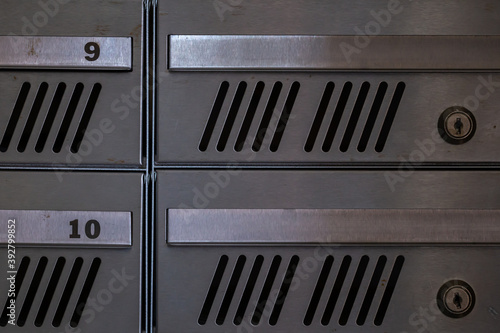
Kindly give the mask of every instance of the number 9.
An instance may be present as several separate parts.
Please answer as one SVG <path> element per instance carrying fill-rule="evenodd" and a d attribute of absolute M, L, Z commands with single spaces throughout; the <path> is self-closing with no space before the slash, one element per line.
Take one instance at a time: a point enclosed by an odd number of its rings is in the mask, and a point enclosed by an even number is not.
<path fill-rule="evenodd" d="M 85 45 L 85 51 L 88 55 L 89 54 L 94 56 L 86 56 L 85 59 L 89 61 L 95 61 L 99 58 L 100 54 L 100 48 L 98 44 L 94 42 L 90 42 Z"/>

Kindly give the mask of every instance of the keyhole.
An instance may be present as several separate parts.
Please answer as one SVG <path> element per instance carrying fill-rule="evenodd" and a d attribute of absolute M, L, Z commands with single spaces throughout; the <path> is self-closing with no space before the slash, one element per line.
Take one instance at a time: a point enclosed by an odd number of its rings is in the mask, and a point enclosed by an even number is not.
<path fill-rule="evenodd" d="M 457 291 L 454 295 L 453 302 L 457 309 L 461 309 L 462 308 L 461 305 L 463 300 L 461 296 L 460 296 L 458 292 Z"/>
<path fill-rule="evenodd" d="M 454 127 L 456 131 L 456 133 L 457 135 L 461 135 L 462 129 L 464 125 L 463 124 L 460 117 L 457 117 L 455 122 Z"/>

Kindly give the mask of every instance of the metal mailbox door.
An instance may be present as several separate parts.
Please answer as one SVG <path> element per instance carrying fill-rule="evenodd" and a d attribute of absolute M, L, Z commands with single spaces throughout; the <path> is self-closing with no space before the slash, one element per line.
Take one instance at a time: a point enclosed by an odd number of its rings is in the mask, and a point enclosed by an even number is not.
<path fill-rule="evenodd" d="M 0 286 L 0 329 L 4 332 L 93 332 L 97 333 L 112 332 L 137 333 L 142 331 L 143 308 L 142 301 L 142 274 L 144 197 L 145 187 L 143 177 L 140 173 L 121 173 L 77 172 L 65 174 L 62 183 L 51 172 L 19 171 L 2 171 L 0 175 L 0 244 L 2 275 Z"/>
<path fill-rule="evenodd" d="M 497 142 L 500 136 L 499 115 L 500 63 L 497 56 L 500 49 L 500 8 L 486 0 L 465 3 L 457 0 L 386 1 L 367 0 L 349 1 L 274 1 L 246 0 L 186 1 L 158 0 L 157 61 L 156 164 L 161 166 L 184 165 L 223 165 L 230 163 L 255 166 L 394 165 L 407 162 L 425 166 L 450 165 L 456 162 L 477 166 L 498 164 L 500 157 Z"/>
<path fill-rule="evenodd" d="M 0 38 L 0 100 L 2 107 L 0 114 L 0 166 L 39 165 L 61 168 L 92 166 L 109 167 L 141 167 L 144 163 L 143 139 L 146 114 L 143 110 L 144 98 L 145 29 L 144 25 L 146 12 L 143 0 L 97 1 L 76 1 L 50 0 L 37 2 L 8 0 L 2 2 Z"/>
<path fill-rule="evenodd" d="M 158 332 L 360 332 L 371 333 L 394 332 L 498 332 L 500 270 L 498 265 L 500 236 L 498 227 L 500 174 L 496 172 L 450 171 L 417 171 L 405 180 L 404 186 L 391 187 L 384 171 L 216 170 L 159 170 L 156 184 L 156 316 Z"/>

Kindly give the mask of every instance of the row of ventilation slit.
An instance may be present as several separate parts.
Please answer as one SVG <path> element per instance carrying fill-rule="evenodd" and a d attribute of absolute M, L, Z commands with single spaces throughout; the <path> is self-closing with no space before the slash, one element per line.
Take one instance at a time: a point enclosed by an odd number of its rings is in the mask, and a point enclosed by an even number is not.
<path fill-rule="evenodd" d="M 329 126 L 320 149 L 324 152 L 329 152 L 336 136 L 344 113 L 350 112 L 350 116 L 341 141 L 339 150 L 346 153 L 349 148 L 360 117 L 367 101 L 367 97 L 371 86 L 369 82 L 363 82 L 356 96 L 352 110 L 345 110 L 348 103 L 354 87 L 352 82 L 346 82 L 343 86 L 332 117 L 329 123 L 323 124 L 327 111 L 330 106 L 335 87 L 334 82 L 328 82 L 318 106 L 317 111 L 304 147 L 305 152 L 309 152 L 313 150 L 322 126 Z M 256 133 L 249 138 L 249 131 L 258 109 L 265 86 L 264 82 L 260 81 L 255 86 L 243 120 L 233 149 L 239 153 L 248 141 L 254 151 L 258 152 L 261 148 L 264 138 L 269 131 L 271 120 L 283 87 L 282 82 L 276 82 L 273 86 L 266 105 Z M 367 146 L 388 91 L 389 85 L 385 82 L 381 82 L 378 87 L 374 98 L 369 109 L 367 119 L 357 146 L 358 152 L 364 152 Z M 238 113 L 242 107 L 242 101 L 249 85 L 243 81 L 238 85 L 229 107 L 223 127 L 216 145 L 218 151 L 225 150 Z M 375 152 L 382 152 L 389 134 L 405 89 L 405 83 L 399 82 L 396 86 L 375 144 Z M 293 82 L 281 111 L 281 115 L 275 128 L 269 149 L 273 152 L 277 152 L 299 91 L 300 82 Z M 207 150 L 229 89 L 230 84 L 224 80 L 219 89 L 199 145 L 199 151 Z"/>
<path fill-rule="evenodd" d="M 52 129 L 57 115 L 61 108 L 61 104 L 64 96 L 67 90 L 67 86 L 64 82 L 58 84 L 48 108 L 45 112 L 41 109 L 49 89 L 49 83 L 43 82 L 39 87 L 26 120 L 19 142 L 17 144 L 17 152 L 24 152 L 32 135 L 36 123 L 39 118 L 43 118 L 43 123 L 35 145 L 35 151 L 39 153 L 43 152 L 46 146 L 47 140 Z M 74 118 L 84 90 L 84 85 L 81 83 L 77 83 L 72 92 L 67 106 L 65 106 L 65 113 L 60 124 L 55 141 L 52 147 L 52 151 L 56 153 L 60 153 L 67 136 L 69 129 Z M 0 143 L 0 152 L 7 152 L 17 127 L 30 92 L 32 85 L 26 81 L 22 86 L 10 118 Z M 70 147 L 71 153 L 78 153 L 81 144 L 88 126 L 102 88 L 101 84 L 97 83 L 93 86 L 81 117 Z"/>
<path fill-rule="evenodd" d="M 20 327 L 25 326 L 39 288 L 43 293 L 43 297 L 34 319 L 34 325 L 39 328 L 46 322 L 47 312 L 56 292 L 58 285 L 63 285 L 65 281 L 60 281 L 66 266 L 72 265 L 63 257 L 59 257 L 51 270 L 49 266 L 49 260 L 45 257 L 41 257 L 39 260 L 30 283 L 27 276 L 28 269 L 31 261 L 29 257 L 23 257 L 18 268 L 15 285 L 16 297 L 25 285 L 24 280 L 29 284 L 22 306 L 16 301 L 16 308 L 19 309 L 16 325 Z M 56 309 L 51 321 L 52 327 L 60 327 L 74 290 L 78 290 L 77 284 L 84 262 L 82 258 L 78 257 L 74 261 L 70 270 Z M 77 327 L 79 323 L 88 298 L 98 272 L 101 262 L 100 258 L 94 258 L 88 271 L 75 307 L 70 320 L 70 327 Z M 0 317 L 0 327 L 5 327 L 9 319 L 8 315 L 10 302 L 13 298 L 9 297 L 6 302 Z M 50 277 L 47 286 L 39 286 L 46 270 Z"/>
<path fill-rule="evenodd" d="M 348 322 L 366 272 L 370 258 L 366 255 L 361 257 L 355 272 L 353 280 L 349 283 L 345 281 L 347 275 L 353 264 L 352 256 L 345 256 L 342 260 L 337 274 L 331 273 L 334 265 L 334 257 L 330 255 L 325 259 L 306 312 L 303 319 L 303 325 L 310 326 L 313 322 L 316 315 L 322 326 L 329 326 L 343 288 L 350 288 L 337 323 L 344 327 Z M 248 313 L 252 325 L 259 325 L 262 321 L 264 310 L 268 301 L 272 301 L 273 307 L 268 319 L 269 325 L 273 326 L 277 324 L 295 274 L 300 258 L 295 255 L 291 257 L 281 283 L 280 289 L 275 300 L 270 299 L 272 287 L 277 277 L 278 271 L 282 262 L 282 257 L 278 255 L 273 258 L 255 307 L 250 307 L 250 301 L 260 274 L 267 274 L 261 271 L 264 263 L 263 255 L 258 255 L 254 261 L 236 310 L 235 317 L 230 319 L 234 325 L 240 325 Z M 377 326 L 382 325 L 404 263 L 404 256 L 397 256 L 387 281 L 382 279 L 384 270 L 387 264 L 387 256 L 379 256 L 361 306 L 356 319 L 356 325 L 365 325 L 369 311 L 373 304 L 376 292 L 380 285 L 384 285 L 384 291 L 378 306 L 373 322 Z M 233 269 L 228 270 L 232 272 L 215 320 L 216 325 L 223 325 L 227 320 L 227 316 L 239 282 L 244 283 L 242 272 L 247 262 L 246 256 L 240 255 L 237 260 Z M 206 324 L 225 273 L 229 260 L 228 256 L 223 255 L 220 259 L 206 296 L 198 321 L 201 326 Z M 322 298 L 327 298 L 326 307 L 319 312 L 318 307 Z M 334 281 L 331 291 L 324 289 L 329 281 Z"/>

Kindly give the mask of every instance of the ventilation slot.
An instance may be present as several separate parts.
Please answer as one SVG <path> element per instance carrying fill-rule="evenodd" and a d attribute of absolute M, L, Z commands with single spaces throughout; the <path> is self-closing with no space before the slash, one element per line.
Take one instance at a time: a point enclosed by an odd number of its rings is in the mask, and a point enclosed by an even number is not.
<path fill-rule="evenodd" d="M 31 87 L 30 83 L 25 82 L 22 86 L 9 121 L 0 145 L 0 152 L 5 152 L 7 151 L 19 120 Z"/>
<path fill-rule="evenodd" d="M 264 82 L 257 82 L 256 86 L 252 96 L 246 113 L 239 133 L 236 142 L 234 149 L 239 152 L 243 149 L 246 140 L 252 123 L 254 118 L 265 86 Z"/>
<path fill-rule="evenodd" d="M 95 83 L 93 87 L 86 105 L 83 115 L 81 119 L 72 144 L 71 147 L 71 153 L 78 153 L 80 146 L 91 118 L 97 102 L 100 92 L 102 88 L 101 84 Z"/>
<path fill-rule="evenodd" d="M 61 150 L 65 140 L 75 113 L 79 103 L 81 96 L 83 92 L 84 86 L 82 83 L 78 83 L 75 87 L 69 103 L 67 109 L 60 127 L 52 150 L 56 153 L 59 153 Z"/>
<path fill-rule="evenodd" d="M 34 127 L 47 92 L 48 88 L 48 84 L 44 82 L 40 86 L 34 101 L 23 131 L 17 148 L 18 152 L 24 152 Z"/>
<path fill-rule="evenodd" d="M 319 131 L 324 118 L 331 98 L 334 90 L 335 86 L 333 82 L 328 82 L 326 86 L 321 100 L 315 117 L 309 134 L 306 143 L 305 148 L 304 148 L 306 152 L 311 152 L 314 146 Z"/>
<path fill-rule="evenodd" d="M 57 88 L 44 123 L 37 142 L 35 148 L 35 152 L 41 153 L 43 150 L 56 116 L 66 89 L 66 84 L 60 83 Z"/>
<path fill-rule="evenodd" d="M 8 315 L 9 311 L 8 307 L 10 306 L 12 300 L 16 300 L 17 296 L 21 290 L 22 285 L 29 266 L 30 261 L 30 257 L 23 257 L 17 271 L 15 283 L 15 294 L 13 295 L 9 293 L 8 297 L 3 310 L 2 314 L 0 318 L 0 326 L 4 328 L 7 324 L 9 319 Z"/>
<path fill-rule="evenodd" d="M 83 264 L 83 259 L 79 257 L 75 261 L 71 270 L 70 274 L 59 303 L 54 317 L 52 323 L 53 327 L 59 327 L 68 305 L 70 299 L 77 281 L 79 274 Z"/>
<path fill-rule="evenodd" d="M 240 279 L 246 260 L 246 256 L 240 256 L 237 261 L 223 300 L 217 317 L 215 322 L 219 325 L 222 325 L 224 322 L 232 300 L 234 293 Z"/>
<path fill-rule="evenodd" d="M 253 325 L 259 325 L 265 306 L 267 302 L 273 285 L 281 262 L 281 256 L 275 256 L 272 261 L 270 269 L 267 276 L 257 304 L 252 317 L 251 321 Z"/>
<path fill-rule="evenodd" d="M 299 261 L 299 257 L 295 255 L 291 259 L 283 280 L 281 287 L 272 312 L 269 320 L 269 324 L 275 326 L 277 323 L 281 312 L 292 281 L 295 274 L 295 271 L 298 265 Z"/>
<path fill-rule="evenodd" d="M 380 133 L 376 144 L 375 149 L 378 152 L 382 152 L 383 150 L 394 120 L 406 86 L 404 82 L 399 82 L 397 86 L 391 102 L 386 116 Z"/>
<path fill-rule="evenodd" d="M 225 80 L 221 85 L 214 103 L 201 140 L 199 147 L 199 151 L 206 151 L 215 126 L 217 122 L 223 104 L 229 88 L 229 83 Z"/>
<path fill-rule="evenodd" d="M 350 266 L 352 259 L 350 256 L 346 256 L 343 260 L 338 274 L 328 300 L 321 322 L 325 326 L 329 324 L 337 302 Z"/>
<path fill-rule="evenodd" d="M 95 280 L 101 263 L 101 261 L 99 258 L 95 258 L 92 263 L 89 272 L 85 281 L 79 298 L 75 309 L 70 322 L 70 327 L 77 327 L 81 318 L 81 316 L 84 310 L 86 303 Z"/>
<path fill-rule="evenodd" d="M 376 314 L 374 322 L 376 326 L 380 326 L 383 322 L 386 313 L 400 274 L 405 260 L 403 256 L 398 256 L 396 260 L 385 291 L 382 298 L 380 305 Z"/>
<path fill-rule="evenodd" d="M 46 290 L 38 313 L 35 320 L 35 326 L 40 327 L 42 326 L 56 289 L 66 261 L 63 257 L 59 257 L 57 261 L 53 272 Z"/>
<path fill-rule="evenodd" d="M 389 304 L 404 262 L 404 257 L 400 256 L 396 258 L 396 262 L 390 274 L 389 281 L 379 302 L 374 301 L 378 292 L 382 294 L 383 286 L 383 282 L 382 278 L 387 261 L 387 256 L 381 256 L 379 257 L 372 273 L 367 272 L 370 259 L 367 255 L 361 257 L 351 282 L 346 284 L 346 278 L 349 272 L 351 266 L 352 260 L 351 256 L 344 257 L 336 275 L 332 275 L 334 259 L 331 255 L 326 257 L 303 320 L 304 326 L 311 326 L 314 322 L 315 316 L 321 303 L 321 299 L 329 295 L 320 321 L 322 326 L 329 326 L 334 315 L 336 306 L 342 292 L 347 292 L 343 306 L 339 314 L 338 325 L 343 326 L 348 324 L 352 314 L 358 311 L 355 307 L 356 301 L 360 296 L 360 291 L 365 279 L 365 275 L 370 274 L 371 278 L 365 293 L 356 318 L 356 325 L 363 326 L 367 321 L 368 315 L 373 304 L 379 304 L 373 323 L 379 327 L 382 323 Z M 330 280 L 333 286 L 330 292 L 325 291 Z"/>
<path fill-rule="evenodd" d="M 240 109 L 246 109 L 246 114 L 242 116 L 241 126 L 234 143 L 234 150 L 238 152 L 242 151 L 245 146 L 251 146 L 254 151 L 259 152 L 270 127 L 277 126 L 273 133 L 269 133 L 272 137 L 269 148 L 270 152 L 276 152 L 279 147 L 292 112 L 300 87 L 299 82 L 292 82 L 278 119 L 273 122 L 273 116 L 278 106 L 277 106 L 283 86 L 283 82 L 275 82 L 272 88 L 267 102 L 263 110 L 259 110 L 259 105 L 266 85 L 262 82 L 258 82 L 253 91 L 247 107 L 243 102 L 248 85 L 247 82 L 241 81 L 237 87 L 231 102 L 219 137 L 216 146 L 217 151 L 222 152 L 226 150 L 233 128 L 238 127 Z M 199 151 L 206 151 L 215 130 L 219 118 L 222 118 L 221 114 L 225 114 L 225 110 L 222 110 L 230 86 L 228 82 L 224 81 L 220 87 L 204 130 L 199 146 Z M 255 118 L 262 111 L 262 116 L 256 134 L 253 138 L 248 136 Z"/>
<path fill-rule="evenodd" d="M 50 101 L 45 101 L 50 88 L 48 83 L 44 82 L 39 86 L 28 114 L 17 145 L 17 151 L 21 153 L 25 152 L 32 137 L 37 138 L 34 149 L 38 154 L 43 152 L 53 128 L 67 89 L 67 84 L 62 82 L 57 85 Z M 60 153 L 69 131 L 78 108 L 79 103 L 85 87 L 82 83 L 78 83 L 75 87 L 53 144 L 51 149 L 55 153 Z M 0 152 L 7 152 L 17 127 L 18 123 L 21 118 L 31 87 L 31 83 L 25 82 L 22 87 L 2 138 L 0 145 Z M 97 102 L 102 86 L 97 82 L 93 87 L 87 102 L 84 108 L 83 113 L 70 148 L 71 153 L 77 153 L 89 124 Z M 34 130 L 38 127 L 36 122 L 44 122 L 40 125 L 40 133 L 34 133 Z M 47 110 L 43 105 L 48 105 Z"/>
<path fill-rule="evenodd" d="M 405 89 L 405 85 L 402 81 L 397 84 L 394 95 L 389 105 L 387 113 L 383 121 L 378 117 L 388 89 L 388 84 L 385 82 L 381 82 L 378 87 L 373 101 L 367 100 L 370 87 L 370 82 L 364 82 L 362 83 L 351 110 L 347 109 L 353 88 L 353 82 L 346 82 L 343 87 L 334 110 L 333 115 L 327 129 L 321 148 L 323 152 L 330 152 L 336 139 L 340 124 L 345 113 L 350 111 L 350 115 L 342 137 L 339 141 L 339 151 L 344 153 L 348 151 L 352 142 L 356 147 L 358 152 L 365 152 L 367 148 L 377 121 L 383 122 L 380 134 L 375 145 L 375 152 L 382 152 L 389 134 Z M 326 114 L 328 110 L 335 86 L 334 82 L 328 82 L 326 86 L 321 99 L 304 147 L 305 152 L 312 152 L 320 131 L 323 125 Z M 358 142 L 354 143 L 356 129 L 360 126 L 359 121 L 362 116 L 369 107 L 368 115 Z"/>
<path fill-rule="evenodd" d="M 235 315 L 234 321 L 233 321 L 235 325 L 240 325 L 243 319 L 247 308 L 261 269 L 264 259 L 262 255 L 256 256 L 256 258 L 250 274 L 241 299 Z"/>
<path fill-rule="evenodd" d="M 226 267 L 228 262 L 228 257 L 224 254 L 220 259 L 218 264 L 208 292 L 202 308 L 202 310 L 198 319 L 198 323 L 201 325 L 205 324 L 208 318 L 210 312 L 218 290 Z"/>

